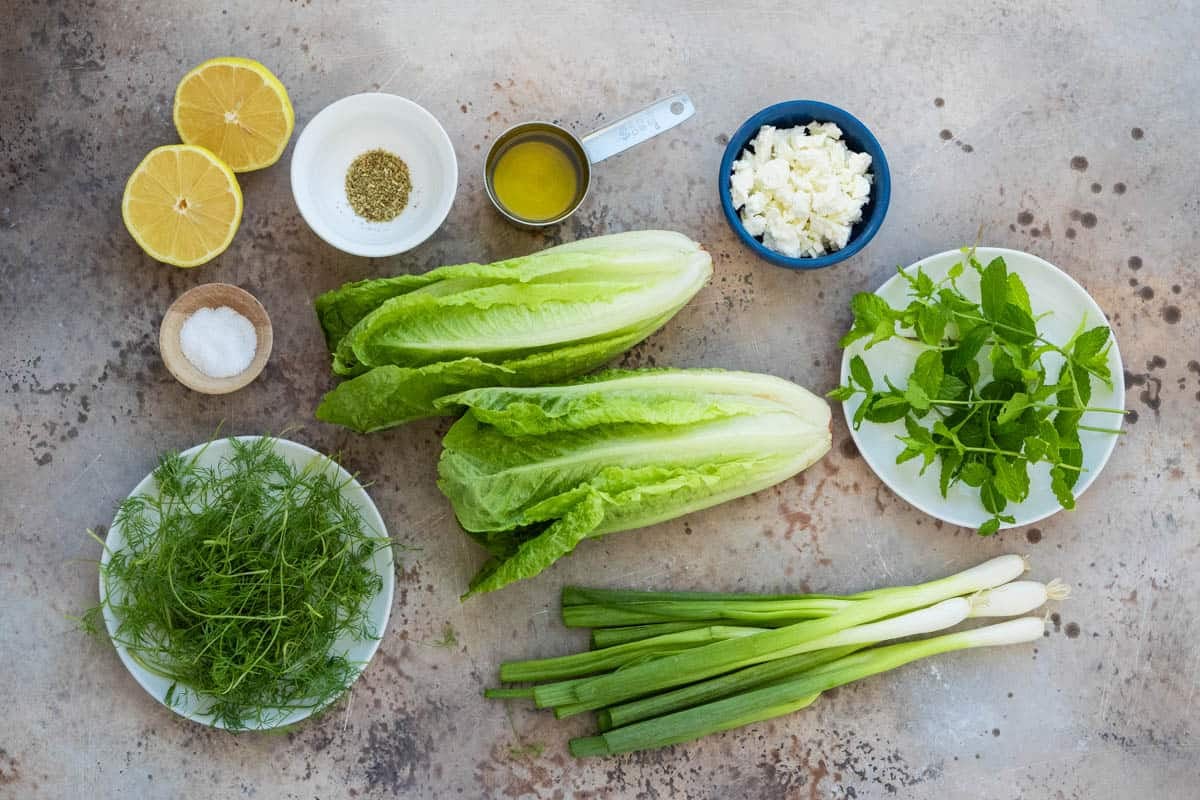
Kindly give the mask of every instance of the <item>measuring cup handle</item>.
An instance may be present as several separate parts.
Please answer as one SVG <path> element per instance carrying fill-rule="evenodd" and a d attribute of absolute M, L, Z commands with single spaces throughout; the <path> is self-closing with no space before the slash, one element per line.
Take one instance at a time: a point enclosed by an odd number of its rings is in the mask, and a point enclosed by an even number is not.
<path fill-rule="evenodd" d="M 645 141 L 683 122 L 695 113 L 695 108 L 687 94 L 681 93 L 660 100 L 643 109 L 618 120 L 583 137 L 581 141 L 591 163 L 595 164 Z"/>

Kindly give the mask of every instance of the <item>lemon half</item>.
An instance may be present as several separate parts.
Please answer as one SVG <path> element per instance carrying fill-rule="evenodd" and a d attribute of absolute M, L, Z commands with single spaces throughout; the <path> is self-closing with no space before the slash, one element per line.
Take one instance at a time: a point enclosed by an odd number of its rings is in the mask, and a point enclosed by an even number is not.
<path fill-rule="evenodd" d="M 205 263 L 223 252 L 233 239 L 242 217 L 243 199 L 236 177 L 227 165 L 205 148 L 192 145 L 170 145 L 153 149 L 136 168 L 126 184 L 122 205 L 122 217 L 131 235 L 148 255 L 159 261 L 181 267 L 193 267 Z"/>
<path fill-rule="evenodd" d="M 219 57 L 204 62 L 185 75 L 176 89 L 173 114 L 176 127 L 183 142 L 208 148 L 236 172 L 250 171 L 273 165 L 284 152 L 294 127 L 294 112 L 286 89 L 270 70 L 256 60 L 234 57 Z"/>

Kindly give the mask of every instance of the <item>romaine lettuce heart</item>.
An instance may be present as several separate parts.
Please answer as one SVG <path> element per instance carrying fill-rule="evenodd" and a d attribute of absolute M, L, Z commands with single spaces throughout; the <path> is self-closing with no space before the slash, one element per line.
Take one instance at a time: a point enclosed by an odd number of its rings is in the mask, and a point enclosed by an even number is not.
<path fill-rule="evenodd" d="M 567 386 L 474 389 L 444 398 L 440 404 L 467 408 L 466 415 L 447 432 L 439 465 L 439 486 L 451 501 L 461 525 L 488 548 L 494 557 L 474 580 L 468 594 L 487 592 L 538 573 L 586 538 L 647 526 L 763 489 L 800 472 L 825 454 L 830 446 L 830 411 L 825 401 L 793 383 L 767 375 L 713 370 L 615 371 Z"/>
<path fill-rule="evenodd" d="M 681 234 L 665 231 L 640 231 L 586 239 L 492 264 L 463 264 L 438 268 L 425 274 L 352 283 L 317 298 L 316 307 L 336 374 L 357 377 L 325 396 L 317 417 L 372 431 L 421 417 L 452 413 L 454 408 L 433 405 L 438 396 L 486 385 L 525 386 L 575 377 L 601 365 L 656 331 L 693 297 L 711 276 L 711 258 L 699 245 Z"/>

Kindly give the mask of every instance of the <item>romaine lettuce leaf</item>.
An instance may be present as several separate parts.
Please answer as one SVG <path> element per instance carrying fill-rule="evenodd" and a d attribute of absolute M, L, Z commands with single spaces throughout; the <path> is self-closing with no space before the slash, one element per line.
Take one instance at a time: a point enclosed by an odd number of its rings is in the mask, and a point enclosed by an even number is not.
<path fill-rule="evenodd" d="M 642 330 L 634 330 L 597 340 L 578 343 L 503 361 L 497 364 L 471 357 L 414 367 L 383 366 L 375 368 L 342 383 L 323 398 L 315 415 L 322 421 L 343 425 L 363 433 L 384 429 L 425 417 L 455 415 L 463 408 L 451 398 L 464 390 L 484 385 L 499 386 L 559 382 L 598 368 L 646 337 Z M 670 319 L 672 312 L 661 317 L 660 324 Z"/>
<path fill-rule="evenodd" d="M 362 319 L 386 301 L 427 285 L 431 281 L 427 276 L 402 275 L 389 278 L 366 280 L 347 284 L 338 289 L 318 296 L 314 304 L 328 347 L 332 352 L 347 333 Z"/>
<path fill-rule="evenodd" d="M 654 332 L 694 296 L 711 276 L 711 258 L 699 245 L 681 234 L 664 231 L 640 231 L 586 239 L 492 264 L 463 264 L 438 268 L 423 275 L 358 282 L 318 297 L 315 305 L 332 357 L 332 370 L 340 376 L 362 376 L 382 367 L 397 367 L 408 371 L 388 370 L 372 379 L 330 394 L 322 404 L 321 419 L 353 419 L 374 429 L 405 420 L 440 413 L 430 402 L 447 373 L 460 382 L 448 391 L 487 385 L 527 385 L 573 377 L 595 368 Z M 365 387 L 386 389 L 381 395 L 368 394 Z M 371 408 L 352 408 L 353 403 L 369 404 Z"/>
<path fill-rule="evenodd" d="M 792 383 L 771 376 L 713 370 L 614 371 L 567 386 L 524 388 L 501 387 L 473 389 L 441 400 L 469 410 L 446 434 L 439 466 L 439 486 L 452 503 L 461 525 L 492 552 L 493 559 L 473 582 L 469 594 L 490 591 L 539 572 L 584 539 L 650 525 L 766 488 L 801 471 L 829 451 L 830 411 L 825 401 Z"/>

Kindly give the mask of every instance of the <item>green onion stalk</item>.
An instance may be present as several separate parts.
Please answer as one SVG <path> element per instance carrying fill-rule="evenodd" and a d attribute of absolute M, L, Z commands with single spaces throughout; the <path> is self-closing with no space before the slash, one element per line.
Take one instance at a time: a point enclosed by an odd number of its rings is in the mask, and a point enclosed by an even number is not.
<path fill-rule="evenodd" d="M 1015 579 L 1026 569 L 1023 559 L 1015 555 L 1001 556 L 952 576 L 923 584 L 873 593 L 871 597 L 824 618 L 804 621 L 778 629 L 762 631 L 752 635 L 716 642 L 627 667 L 619 672 L 601 675 L 564 687 L 559 693 L 548 689 L 534 694 L 540 707 L 571 704 L 577 711 L 595 710 L 654 692 L 698 681 L 743 667 L 774 659 L 805 643 L 857 625 L 901 614 L 952 598 L 996 587 Z"/>
<path fill-rule="evenodd" d="M 794 678 L 730 697 L 606 731 L 598 735 L 570 740 L 570 752 L 577 757 L 609 755 L 660 747 L 694 740 L 706 735 L 789 714 L 813 703 L 821 692 L 931 656 L 956 650 L 1036 641 L 1042 637 L 1046 625 L 1040 617 L 1024 617 L 987 626 L 916 641 L 877 647 L 848 655 L 805 672 Z"/>
<path fill-rule="evenodd" d="M 824 691 L 922 658 L 959 649 L 1030 641 L 1042 635 L 1044 623 L 1033 617 L 917 640 L 909 638 L 944 631 L 970 618 L 1018 617 L 1070 593 L 1057 579 L 1046 584 L 1017 579 L 1026 568 L 1023 558 L 1007 554 L 947 578 L 918 585 L 878 589 L 854 595 L 725 595 L 696 592 L 652 592 L 569 587 L 563 591 L 563 617 L 568 624 L 593 625 L 591 650 L 579 654 L 503 664 L 500 673 L 504 683 L 529 682 L 536 685 L 490 689 L 484 695 L 496 699 L 529 699 L 561 718 L 595 710 L 600 734 L 571 741 L 571 752 L 577 756 L 606 755 L 663 746 L 786 714 L 811 704 Z"/>

